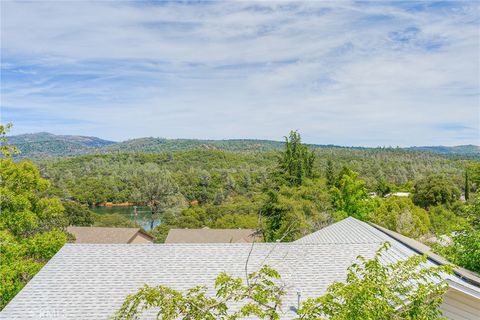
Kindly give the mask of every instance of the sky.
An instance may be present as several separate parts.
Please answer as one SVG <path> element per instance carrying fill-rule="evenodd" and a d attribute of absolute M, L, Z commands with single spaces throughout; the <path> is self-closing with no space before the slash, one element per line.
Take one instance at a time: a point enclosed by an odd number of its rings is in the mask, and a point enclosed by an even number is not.
<path fill-rule="evenodd" d="M 0 107 L 2 123 L 13 122 L 12 134 L 40 132 L 94 136 L 117 141 L 146 136 L 173 138 L 221 139 L 248 138 L 281 140 L 291 130 L 299 130 L 305 142 L 351 146 L 399 146 L 480 144 L 480 2 L 346 1 L 287 2 L 115 1 L 6 1 L 1 1 L 1 88 Z"/>

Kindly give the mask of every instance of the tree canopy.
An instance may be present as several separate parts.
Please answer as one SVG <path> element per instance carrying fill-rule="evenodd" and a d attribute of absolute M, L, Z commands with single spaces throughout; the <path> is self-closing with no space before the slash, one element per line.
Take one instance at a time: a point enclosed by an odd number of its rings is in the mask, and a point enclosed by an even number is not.
<path fill-rule="evenodd" d="M 0 268 L 0 277 L 1 281 L 0 292 L 1 298 L 0 309 L 4 307 L 16 294 L 63 245 L 67 240 L 67 234 L 63 231 L 69 222 L 64 214 L 64 209 L 59 198 L 45 196 L 50 186 L 49 182 L 41 177 L 38 168 L 29 161 L 14 162 L 10 157 L 0 159 L 0 257 L 1 261 Z"/>
<path fill-rule="evenodd" d="M 451 204 L 460 198 L 460 189 L 442 174 L 431 174 L 415 182 L 413 199 L 414 203 L 425 208 L 432 206 L 446 204 Z"/>
<path fill-rule="evenodd" d="M 359 178 L 357 173 L 344 166 L 340 171 L 336 182 L 331 190 L 334 207 L 337 211 L 346 213 L 348 216 L 352 216 L 361 220 L 366 220 L 371 211 L 374 207 L 374 203 L 368 196 L 365 182 Z"/>
<path fill-rule="evenodd" d="M 428 212 L 425 209 L 415 206 L 410 198 L 400 197 L 388 197 L 380 203 L 371 216 L 370 220 L 375 223 L 412 238 L 417 238 L 427 233 L 429 230 L 431 224 Z"/>
<path fill-rule="evenodd" d="M 434 247 L 434 251 L 448 258 L 451 262 L 476 272 L 480 272 L 480 229 L 475 229 L 468 228 L 456 232 L 452 237 L 453 242 L 449 245 L 445 246 L 437 243 Z"/>
<path fill-rule="evenodd" d="M 290 186 L 300 186 L 306 178 L 313 178 L 313 167 L 315 159 L 315 155 L 314 152 L 309 150 L 308 147 L 302 144 L 300 134 L 296 131 L 291 131 L 289 137 L 285 137 L 285 146 L 279 157 L 278 170 L 280 174 L 280 178 L 284 180 Z"/>
<path fill-rule="evenodd" d="M 94 217 L 92 212 L 85 206 L 73 201 L 63 201 L 62 204 L 65 210 L 65 215 L 68 220 L 68 224 L 74 226 L 90 226 L 94 224 Z"/>

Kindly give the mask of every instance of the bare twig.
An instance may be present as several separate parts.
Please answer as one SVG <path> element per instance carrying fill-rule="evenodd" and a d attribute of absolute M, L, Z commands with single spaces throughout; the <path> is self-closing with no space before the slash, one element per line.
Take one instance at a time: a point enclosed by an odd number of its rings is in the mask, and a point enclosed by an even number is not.
<path fill-rule="evenodd" d="M 255 238 L 254 238 L 251 245 L 250 250 L 248 254 L 247 259 L 245 263 L 245 271 L 246 283 L 248 287 L 250 286 L 249 282 L 248 271 L 248 265 L 251 254 L 252 253 L 255 242 Z"/>
<path fill-rule="evenodd" d="M 292 224 L 290 224 L 285 232 L 280 239 L 276 240 L 275 244 L 274 245 L 264 259 L 261 264 L 260 267 L 261 268 L 265 263 L 268 258 L 281 241 L 289 234 L 291 230 Z"/>

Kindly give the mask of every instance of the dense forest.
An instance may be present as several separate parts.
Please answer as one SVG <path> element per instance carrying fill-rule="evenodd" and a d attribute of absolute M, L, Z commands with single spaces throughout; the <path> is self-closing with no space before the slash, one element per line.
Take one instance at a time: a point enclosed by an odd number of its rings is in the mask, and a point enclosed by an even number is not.
<path fill-rule="evenodd" d="M 2 126 L 1 193 L 0 239 L 5 243 L 18 243 L 14 247 L 1 244 L 0 248 L 11 264 L 2 266 L 0 271 L 8 284 L 2 292 L 4 301 L 8 301 L 70 237 L 65 231 L 67 225 L 133 226 L 131 221 L 118 214 L 93 214 L 88 207 L 107 203 L 125 203 L 148 206 L 152 217 L 161 221 L 159 226 L 150 231 L 157 242 L 163 242 L 170 228 L 255 228 L 263 230 L 265 241 L 292 241 L 348 216 L 375 223 L 426 243 L 455 263 L 475 271 L 480 271 L 480 162 L 458 154 L 453 158 L 428 152 L 407 150 L 396 148 L 357 149 L 332 147 L 313 148 L 302 143 L 299 132 L 291 132 L 280 148 L 225 150 L 214 148 L 180 147 L 174 150 L 157 152 L 117 152 L 65 157 L 40 158 L 25 160 L 16 156 L 18 150 L 5 139 L 6 128 Z M 404 192 L 403 197 L 395 196 L 395 192 Z"/>
<path fill-rule="evenodd" d="M 93 155 L 36 161 L 45 177 L 52 180 L 58 189 L 58 195 L 67 198 L 71 197 L 83 203 L 96 204 L 106 202 L 134 202 L 136 193 L 146 171 L 155 167 L 168 170 L 180 188 L 183 195 L 190 201 L 198 200 L 201 204 L 212 201 L 216 194 L 228 196 L 244 194 L 258 190 L 267 182 L 270 172 L 275 169 L 278 159 L 278 152 L 235 152 L 216 150 L 204 150 L 194 149 L 185 151 L 163 152 L 155 154 L 139 153 L 128 153 L 101 155 Z M 333 169 L 337 171 L 344 166 L 356 171 L 365 182 L 368 190 L 386 193 L 393 191 L 411 191 L 415 180 L 434 173 L 443 173 L 459 188 L 463 187 L 463 178 L 466 166 L 472 161 L 460 160 L 451 160 L 427 153 L 414 153 L 407 151 L 394 149 L 352 150 L 348 149 L 326 148 L 315 150 L 314 172 L 318 177 L 325 176 L 328 162 L 332 162 Z"/>
<path fill-rule="evenodd" d="M 466 197 L 473 201 L 478 182 L 478 161 L 459 158 L 453 159 L 427 152 L 410 151 L 397 148 L 361 149 L 331 147 L 315 148 L 302 144 L 298 133 L 292 132 L 283 145 L 283 151 L 270 150 L 264 151 L 232 151 L 196 148 L 153 153 L 137 152 L 89 155 L 39 160 L 35 160 L 43 176 L 52 182 L 51 193 L 59 198 L 90 206 L 106 203 L 129 203 L 149 206 L 154 217 L 161 220 L 162 224 L 153 231 L 160 243 L 170 227 L 191 228 L 199 227 L 236 228 L 240 227 L 265 228 L 269 214 L 294 216 L 299 225 L 284 239 L 292 240 L 348 215 L 354 215 L 361 219 L 373 221 L 412 237 L 427 239 L 439 232 L 451 231 L 442 224 L 446 218 L 455 227 L 468 225 L 466 209 L 468 202 L 459 201 Z M 303 148 L 309 155 L 309 169 L 302 167 L 297 170 L 309 172 L 300 183 L 290 184 L 279 178 L 283 176 L 281 163 L 289 153 L 289 147 L 296 149 Z M 430 194 L 433 188 L 441 188 L 438 199 L 427 201 L 417 196 L 423 183 L 424 194 Z M 411 198 L 383 197 L 398 191 L 412 193 Z M 129 223 L 118 218 L 112 220 L 114 225 L 124 225 Z M 279 227 L 272 239 L 286 231 Z M 293 162 L 303 161 L 301 155 L 294 155 Z M 104 216 L 93 220 L 105 220 Z M 435 211 L 435 217 L 428 214 Z"/>
<path fill-rule="evenodd" d="M 15 158 L 32 159 L 41 159 L 55 157 L 76 156 L 80 155 L 93 154 L 138 153 L 157 153 L 173 151 L 198 149 L 202 150 L 245 151 L 281 151 L 284 147 L 284 141 L 248 139 L 210 140 L 188 139 L 170 139 L 149 137 L 133 139 L 120 142 L 116 142 L 95 137 L 70 135 L 56 135 L 45 132 L 17 135 L 6 138 L 8 143 L 17 147 L 21 153 L 14 155 Z M 480 160 L 480 147 L 475 145 L 463 145 L 450 147 L 442 146 L 433 146 L 398 148 L 407 151 L 426 152 L 456 159 L 473 159 Z M 343 149 L 348 151 L 361 150 L 385 150 L 385 148 L 342 147 L 331 145 L 309 144 L 308 147 L 314 149 Z"/>

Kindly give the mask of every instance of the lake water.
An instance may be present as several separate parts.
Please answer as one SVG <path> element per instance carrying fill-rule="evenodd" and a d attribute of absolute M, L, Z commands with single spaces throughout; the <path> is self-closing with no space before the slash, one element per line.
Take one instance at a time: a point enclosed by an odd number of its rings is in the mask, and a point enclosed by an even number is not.
<path fill-rule="evenodd" d="M 98 206 L 96 207 L 91 207 L 90 210 L 98 214 L 110 214 L 117 213 L 123 216 L 134 223 L 134 207 L 112 207 Z M 143 228 L 148 231 L 152 229 L 152 216 L 150 211 L 148 207 L 137 206 L 137 224 Z M 153 220 L 153 229 L 160 224 L 159 218 Z"/>

